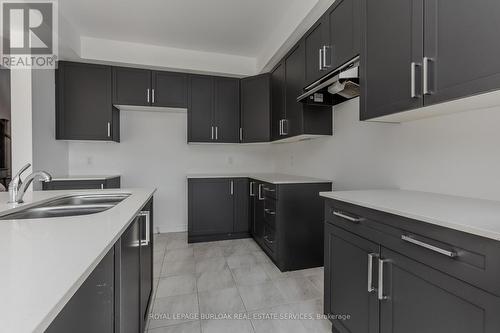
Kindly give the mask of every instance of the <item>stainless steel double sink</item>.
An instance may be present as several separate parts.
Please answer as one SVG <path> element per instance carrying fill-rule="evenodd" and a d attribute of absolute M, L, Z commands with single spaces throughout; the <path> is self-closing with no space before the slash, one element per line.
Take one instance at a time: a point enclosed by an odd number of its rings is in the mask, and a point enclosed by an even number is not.
<path fill-rule="evenodd" d="M 131 195 L 127 193 L 111 194 L 86 194 L 70 195 L 43 202 L 39 204 L 32 205 L 20 210 L 0 216 L 0 220 L 28 219 L 49 218 L 72 216 L 87 215 L 101 212 L 112 208 Z"/>

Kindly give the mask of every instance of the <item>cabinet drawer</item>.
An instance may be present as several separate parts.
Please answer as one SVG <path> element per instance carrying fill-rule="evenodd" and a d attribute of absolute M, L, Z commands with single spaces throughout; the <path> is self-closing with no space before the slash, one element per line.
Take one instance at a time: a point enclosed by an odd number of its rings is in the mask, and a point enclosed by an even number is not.
<path fill-rule="evenodd" d="M 266 183 L 264 183 L 262 188 L 262 192 L 264 197 L 277 198 L 277 186 L 272 184 Z"/>
<path fill-rule="evenodd" d="M 276 233 L 274 229 L 269 226 L 269 225 L 265 224 L 264 227 L 264 235 L 263 240 L 265 247 L 269 250 L 270 250 L 272 257 L 275 258 L 276 256 L 277 243 L 276 238 Z"/>
<path fill-rule="evenodd" d="M 265 198 L 264 203 L 264 218 L 266 222 L 271 228 L 275 229 L 276 227 L 276 200 L 269 198 Z"/>
<path fill-rule="evenodd" d="M 395 251 L 475 286 L 500 296 L 500 285 L 497 280 L 500 275 L 500 242 L 415 220 L 362 207 L 338 201 L 328 200 L 325 206 L 325 218 L 327 222 L 333 224 L 378 243 L 385 247 Z"/>

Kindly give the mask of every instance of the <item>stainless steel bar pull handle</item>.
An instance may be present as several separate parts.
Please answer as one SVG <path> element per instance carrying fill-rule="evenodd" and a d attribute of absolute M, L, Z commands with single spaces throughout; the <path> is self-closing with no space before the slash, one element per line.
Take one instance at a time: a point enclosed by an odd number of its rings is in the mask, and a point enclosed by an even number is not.
<path fill-rule="evenodd" d="M 331 48 L 329 45 L 324 45 L 323 48 L 323 69 L 331 68 L 332 66 L 327 64 L 327 50 Z"/>
<path fill-rule="evenodd" d="M 146 97 L 147 103 L 150 103 L 150 90 L 151 89 L 147 88 L 146 93 Z"/>
<path fill-rule="evenodd" d="M 250 182 L 249 187 L 249 191 L 250 191 L 249 195 L 251 196 L 255 196 L 254 187 L 255 186 L 255 182 Z"/>
<path fill-rule="evenodd" d="M 145 217 L 145 222 L 144 220 L 145 226 L 145 234 L 146 234 L 144 239 L 141 238 L 140 243 L 141 246 L 145 246 L 149 245 L 150 241 L 150 212 L 148 211 L 143 211 L 139 212 L 138 216 Z"/>
<path fill-rule="evenodd" d="M 453 258 L 457 257 L 457 253 L 453 251 L 446 250 L 435 246 L 418 240 L 410 236 L 402 235 L 401 238 L 402 240 L 413 244 L 424 248 L 435 252 L 446 256 L 452 258 Z"/>
<path fill-rule="evenodd" d="M 333 213 L 334 215 L 342 218 L 352 222 L 354 223 L 358 223 L 364 220 L 362 219 L 364 218 L 356 217 L 352 217 L 340 211 L 334 210 Z"/>
<path fill-rule="evenodd" d="M 107 122 L 107 137 L 111 137 L 111 126 L 110 122 Z"/>
<path fill-rule="evenodd" d="M 218 126 L 215 126 L 215 140 L 218 140 Z"/>
<path fill-rule="evenodd" d="M 276 212 L 270 209 L 266 209 L 268 208 L 264 209 L 265 213 L 269 214 L 270 215 L 275 215 L 276 213 Z"/>
<path fill-rule="evenodd" d="M 231 180 L 230 183 L 230 194 L 233 195 L 234 193 L 234 181 Z"/>
<path fill-rule="evenodd" d="M 319 52 L 319 70 L 322 71 L 323 69 L 322 58 L 323 60 L 322 54 L 322 50 L 320 47 Z"/>
<path fill-rule="evenodd" d="M 378 275 L 378 299 L 381 300 L 387 300 L 388 296 L 384 294 L 384 264 L 390 261 L 387 260 L 379 259 L 378 262 L 379 266 Z"/>
<path fill-rule="evenodd" d="M 214 126 L 211 126 L 211 140 L 214 140 Z"/>
<path fill-rule="evenodd" d="M 423 94 L 426 95 L 430 95 L 431 93 L 429 89 L 429 62 L 432 60 L 428 57 L 424 57 L 423 60 Z"/>
<path fill-rule="evenodd" d="M 414 62 L 412 62 L 410 71 L 411 73 L 411 90 L 410 95 L 411 93 L 411 98 L 415 98 L 420 97 L 417 95 L 416 88 L 416 67 L 421 65 Z"/>
<path fill-rule="evenodd" d="M 368 256 L 368 287 L 367 289 L 369 293 L 371 293 L 378 290 L 376 289 L 378 288 L 373 287 L 373 261 L 375 258 L 379 258 L 379 254 L 375 253 L 369 253 Z"/>
<path fill-rule="evenodd" d="M 156 103 L 155 102 L 155 89 L 152 89 L 152 104 Z"/>
<path fill-rule="evenodd" d="M 262 192 L 263 184 L 259 184 L 258 189 L 258 199 L 260 200 L 264 200 L 264 198 Z"/>

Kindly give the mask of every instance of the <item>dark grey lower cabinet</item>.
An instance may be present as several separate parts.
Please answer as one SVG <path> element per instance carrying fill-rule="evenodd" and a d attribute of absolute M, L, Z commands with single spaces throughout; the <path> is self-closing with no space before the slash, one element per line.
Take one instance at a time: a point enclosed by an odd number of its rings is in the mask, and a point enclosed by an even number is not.
<path fill-rule="evenodd" d="M 287 271 L 323 266 L 323 239 L 324 235 L 322 210 L 323 202 L 319 196 L 319 192 L 331 190 L 331 183 L 285 184 L 272 184 L 250 179 L 257 184 L 254 200 L 254 208 L 252 226 L 252 236 L 264 251 L 274 262 L 281 271 Z"/>
<path fill-rule="evenodd" d="M 376 244 L 327 223 L 325 227 L 325 290 L 324 300 L 325 314 L 340 315 L 338 319 L 332 320 L 333 326 L 339 333 L 373 333 L 378 332 L 379 322 L 379 302 L 375 290 L 368 292 L 368 267 L 369 255 L 380 253 L 380 246 Z M 372 269 L 372 286 L 376 285 L 376 272 Z M 350 315 L 349 319 L 344 319 L 343 315 Z"/>
<path fill-rule="evenodd" d="M 119 289 L 119 333 L 135 333 L 139 331 L 140 323 L 141 322 L 139 313 L 140 309 L 140 249 L 138 245 L 140 242 L 140 225 L 139 220 L 137 217 L 120 239 L 119 264 L 119 280 L 117 285 Z"/>
<path fill-rule="evenodd" d="M 115 323 L 120 333 L 129 333 L 144 332 L 148 314 L 149 304 L 151 299 L 152 289 L 152 275 L 153 264 L 152 242 L 153 238 L 152 231 L 152 201 L 150 201 L 140 212 L 121 238 L 120 242 L 115 245 L 119 248 L 117 251 L 117 280 L 116 282 L 118 293 L 117 292 L 118 315 Z"/>
<path fill-rule="evenodd" d="M 208 178 L 204 179 L 188 179 L 188 242 L 196 242 L 217 240 L 249 237 L 250 226 L 248 218 L 249 200 L 248 194 L 249 186 L 247 178 Z"/>
<path fill-rule="evenodd" d="M 114 250 L 111 249 L 77 291 L 46 330 L 45 333 L 87 333 L 91 332 L 110 333 L 114 333 Z"/>
<path fill-rule="evenodd" d="M 136 333 L 145 331 L 151 301 L 153 277 L 153 227 L 152 222 L 153 202 L 152 198 L 143 208 L 111 250 L 106 255 L 69 301 L 50 325 L 45 333 Z"/>
<path fill-rule="evenodd" d="M 489 333 L 500 332 L 500 318 L 498 314 L 500 310 L 500 298 L 458 280 L 393 251 L 382 248 L 381 257 L 385 262 L 383 278 L 383 294 L 387 299 L 380 301 L 380 332 L 395 333 L 448 332 L 460 333 L 480 332 Z"/>
<path fill-rule="evenodd" d="M 121 181 L 121 177 L 117 177 L 98 179 L 83 179 L 79 180 L 67 179 L 59 179 L 48 182 L 42 182 L 42 190 L 62 190 L 95 189 L 107 189 L 120 188 Z"/>
<path fill-rule="evenodd" d="M 332 316 L 333 332 L 342 333 L 402 333 L 441 332 L 467 333 L 474 332 L 491 333 L 500 332 L 500 298 L 498 292 L 498 277 L 497 262 L 500 245 L 496 242 L 456 231 L 341 202 L 327 200 L 325 212 L 325 313 Z M 415 241 L 404 241 L 409 237 Z M 477 261 L 478 255 L 483 259 Z"/>

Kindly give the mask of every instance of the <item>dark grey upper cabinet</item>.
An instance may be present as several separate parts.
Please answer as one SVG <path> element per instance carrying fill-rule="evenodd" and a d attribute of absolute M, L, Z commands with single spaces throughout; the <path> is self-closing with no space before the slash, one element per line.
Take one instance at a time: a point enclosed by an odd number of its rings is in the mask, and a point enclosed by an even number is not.
<path fill-rule="evenodd" d="M 215 119 L 214 123 L 216 130 L 216 141 L 223 143 L 239 143 L 240 119 L 240 80 L 233 78 L 215 77 L 215 106 L 214 113 Z"/>
<path fill-rule="evenodd" d="M 465 333 L 476 332 L 493 333 L 500 332 L 500 318 L 498 314 L 500 307 L 500 298 L 487 293 L 468 284 L 456 279 L 388 249 L 382 248 L 381 258 L 390 259 L 385 263 L 383 278 L 384 285 L 383 294 L 387 299 L 380 301 L 380 332 L 395 333 L 446 332 Z"/>
<path fill-rule="evenodd" d="M 305 59 L 305 50 L 304 43 L 300 42 L 292 50 L 285 59 L 285 76 L 286 80 L 285 89 L 286 120 L 282 122 L 281 137 L 287 137 L 299 135 L 304 133 L 303 111 L 304 105 L 296 100 L 301 93 L 305 83 L 305 71 L 304 67 Z"/>
<path fill-rule="evenodd" d="M 188 112 L 188 142 L 213 142 L 215 135 L 215 131 L 213 123 L 214 115 L 214 82 L 212 77 L 208 76 L 203 76 L 193 75 L 189 77 Z"/>
<path fill-rule="evenodd" d="M 423 0 L 382 0 L 378 1 L 363 1 L 362 17 L 364 24 L 364 47 L 361 59 L 361 83 L 360 118 L 364 120 L 423 106 L 423 102 L 421 86 L 423 43 Z"/>
<path fill-rule="evenodd" d="M 113 67 L 113 104 L 118 105 L 150 106 L 152 97 L 151 90 L 151 71 L 149 70 L 123 67 Z"/>
<path fill-rule="evenodd" d="M 375 290 L 377 282 L 377 264 L 376 260 L 380 251 L 380 246 L 374 243 L 326 223 L 325 228 L 325 284 L 324 305 L 326 314 L 350 314 L 351 318 L 347 320 L 333 320 L 333 325 L 339 332 L 358 333 L 378 333 L 379 321 L 379 304 Z M 368 272 L 368 261 L 372 259 L 372 285 L 374 289 L 371 293 L 367 292 Z"/>
<path fill-rule="evenodd" d="M 498 44 L 498 32 L 500 12 L 500 2 L 493 0 L 483 0 L 475 1 L 472 7 L 470 1 L 462 0 L 425 0 L 425 23 L 424 27 L 425 35 L 424 60 L 427 66 L 428 93 L 424 96 L 424 104 L 428 105 L 493 90 L 500 89 L 500 48 Z"/>
<path fill-rule="evenodd" d="M 340 1 L 336 1 L 332 8 L 326 13 L 324 18 L 327 22 L 329 37 L 329 44 L 325 49 L 325 56 L 326 62 L 324 65 L 328 71 L 335 69 L 347 62 L 360 53 L 361 33 L 361 21 L 360 4 L 361 0 L 344 0 Z"/>
<path fill-rule="evenodd" d="M 269 74 L 259 75 L 245 78 L 241 80 L 241 122 L 242 138 L 241 142 L 247 143 L 256 142 L 268 142 L 271 138 L 271 132 L 270 128 L 271 124 L 271 79 Z"/>
<path fill-rule="evenodd" d="M 234 179 L 216 179 L 193 179 L 188 182 L 188 192 L 189 236 L 227 234 L 233 232 L 233 225 L 234 207 L 233 203 L 234 187 Z"/>
<path fill-rule="evenodd" d="M 188 142 L 234 143 L 239 142 L 240 107 L 240 95 L 239 80 L 234 78 L 218 77 L 199 75 L 191 75 L 189 79 L 188 110 Z"/>
<path fill-rule="evenodd" d="M 68 302 L 47 329 L 44 333 L 65 333 L 69 332 L 80 333 L 98 332 L 103 333 L 114 333 L 114 252 L 112 248 L 101 261 Z"/>
<path fill-rule="evenodd" d="M 285 89 L 286 85 L 285 78 L 285 63 L 281 61 L 271 73 L 271 92 L 272 108 L 271 106 L 272 114 L 271 126 L 272 132 L 272 139 L 275 140 L 281 139 L 283 135 L 282 126 L 283 122 L 286 118 L 285 99 Z"/>
<path fill-rule="evenodd" d="M 328 68 L 323 65 L 323 51 L 326 47 L 328 43 L 328 31 L 325 20 L 320 20 L 305 34 L 304 39 L 306 54 L 305 64 L 306 78 L 306 83 L 309 84 L 317 80 L 327 73 L 325 72 Z"/>
<path fill-rule="evenodd" d="M 188 82 L 188 75 L 184 73 L 153 71 L 152 74 L 151 101 L 151 105 L 162 107 L 187 108 Z"/>
<path fill-rule="evenodd" d="M 112 89 L 112 68 L 108 66 L 60 61 L 56 73 L 56 140 L 88 140 L 119 141 L 119 113 L 112 105 L 111 95 Z"/>

